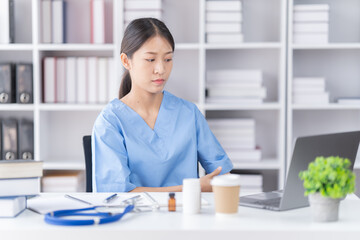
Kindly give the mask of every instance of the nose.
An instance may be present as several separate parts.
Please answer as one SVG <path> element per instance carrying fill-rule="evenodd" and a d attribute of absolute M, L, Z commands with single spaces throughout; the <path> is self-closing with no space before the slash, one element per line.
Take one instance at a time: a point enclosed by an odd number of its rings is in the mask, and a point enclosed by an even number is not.
<path fill-rule="evenodd" d="M 154 71 L 155 74 L 157 74 L 161 75 L 165 73 L 165 67 L 163 62 L 162 61 L 158 61 L 155 66 Z"/>

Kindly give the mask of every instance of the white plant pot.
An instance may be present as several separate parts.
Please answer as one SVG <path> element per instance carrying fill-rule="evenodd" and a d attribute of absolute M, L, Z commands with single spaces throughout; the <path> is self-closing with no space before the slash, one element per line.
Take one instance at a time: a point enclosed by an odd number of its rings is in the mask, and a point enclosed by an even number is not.
<path fill-rule="evenodd" d="M 323 197 L 320 193 L 317 193 L 309 195 L 309 201 L 312 213 L 313 219 L 314 221 L 319 222 L 331 222 L 338 221 L 339 204 L 342 199 L 340 198 L 336 199 L 336 198 Z"/>

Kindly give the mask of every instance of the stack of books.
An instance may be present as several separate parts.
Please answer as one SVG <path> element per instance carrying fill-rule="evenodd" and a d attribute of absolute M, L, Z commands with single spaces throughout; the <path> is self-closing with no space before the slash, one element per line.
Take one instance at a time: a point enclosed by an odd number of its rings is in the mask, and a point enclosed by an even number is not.
<path fill-rule="evenodd" d="M 329 35 L 329 4 L 307 4 L 305 5 L 295 5 L 294 7 L 293 38 L 293 42 L 297 44 L 324 44 L 328 43 Z"/>
<path fill-rule="evenodd" d="M 62 0 L 41 0 L 41 22 L 42 36 L 41 34 L 42 43 L 66 43 L 66 1 Z"/>
<path fill-rule="evenodd" d="M 212 70 L 207 72 L 207 103 L 214 103 L 237 104 L 261 104 L 266 97 L 266 88 L 262 86 L 263 81 L 262 74 L 262 70 L 247 70 L 230 69 L 226 70 Z"/>
<path fill-rule="evenodd" d="M 293 103 L 296 104 L 328 104 L 329 102 L 329 93 L 325 91 L 325 78 L 311 77 L 307 77 L 305 78 L 294 78 L 293 81 Z"/>
<path fill-rule="evenodd" d="M 46 171 L 43 176 L 41 182 L 41 186 L 42 192 L 84 192 L 85 188 L 84 184 L 85 182 L 85 176 L 83 171 Z"/>
<path fill-rule="evenodd" d="M 228 155 L 232 162 L 236 165 L 236 163 L 259 161 L 261 160 L 261 150 L 256 146 L 255 133 L 255 119 L 225 119 L 209 119 L 208 122 L 210 128 L 217 139 Z"/>
<path fill-rule="evenodd" d="M 43 65 L 43 103 L 93 103 L 105 103 L 117 97 L 120 83 L 116 81 L 114 74 L 115 71 L 113 58 L 93 57 L 70 57 L 66 58 L 50 57 L 45 57 Z"/>
<path fill-rule="evenodd" d="M 207 43 L 239 43 L 243 42 L 242 25 L 242 6 L 241 1 L 237 0 L 215 1 L 211 1 L 207 0 L 206 3 L 206 21 L 205 25 L 206 31 L 206 39 Z"/>
<path fill-rule="evenodd" d="M 254 194 L 258 193 L 263 192 L 263 176 L 260 174 L 240 174 L 241 187 L 240 192 L 241 195 L 247 195 Z"/>
<path fill-rule="evenodd" d="M 14 11 L 14 0 L 1 0 L 0 3 L 0 30 L 1 28 L 0 35 L 0 44 L 5 44 L 14 43 L 15 39 L 15 30 L 14 26 L 15 22 Z"/>
<path fill-rule="evenodd" d="M 149 17 L 156 18 L 160 20 L 162 19 L 162 0 L 125 0 L 124 3 L 124 23 L 125 27 L 133 20 L 138 18 L 142 18 Z"/>
<path fill-rule="evenodd" d="M 0 217 L 12 217 L 16 216 L 23 211 L 26 207 L 26 196 L 31 196 L 40 194 L 40 178 L 43 172 L 42 163 L 43 162 L 31 160 L 4 160 L 0 162 Z"/>

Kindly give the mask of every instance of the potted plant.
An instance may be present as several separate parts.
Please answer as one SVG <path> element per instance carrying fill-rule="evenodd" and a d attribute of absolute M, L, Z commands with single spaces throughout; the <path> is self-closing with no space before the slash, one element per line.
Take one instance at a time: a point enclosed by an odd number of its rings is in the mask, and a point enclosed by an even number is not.
<path fill-rule="evenodd" d="M 312 209 L 314 221 L 324 222 L 337 221 L 338 219 L 338 212 L 340 200 L 344 199 L 346 195 L 355 191 L 355 174 L 348 168 L 352 165 L 349 159 L 339 157 L 331 156 L 329 157 L 318 157 L 308 165 L 308 169 L 299 173 L 300 179 L 304 181 L 303 184 L 305 191 L 305 196 L 309 196 L 309 202 Z"/>

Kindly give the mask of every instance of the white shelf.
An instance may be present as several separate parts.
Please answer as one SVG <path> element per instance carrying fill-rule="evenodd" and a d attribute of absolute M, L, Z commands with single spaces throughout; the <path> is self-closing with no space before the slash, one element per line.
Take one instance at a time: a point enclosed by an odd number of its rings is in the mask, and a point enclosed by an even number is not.
<path fill-rule="evenodd" d="M 354 105 L 346 105 L 334 103 L 329 103 L 331 104 L 323 105 L 313 105 L 293 104 L 292 107 L 295 110 L 360 110 L 360 106 Z"/>
<path fill-rule="evenodd" d="M 113 51 L 115 47 L 115 45 L 111 44 L 38 44 L 38 49 L 42 51 Z"/>
<path fill-rule="evenodd" d="M 279 110 L 281 109 L 281 105 L 278 103 L 265 103 L 261 104 L 255 105 L 246 104 L 248 105 L 234 104 L 205 104 L 204 106 L 205 110 Z"/>
<path fill-rule="evenodd" d="M 319 45 L 319 44 L 314 45 L 306 44 L 296 44 L 292 45 L 292 48 L 295 50 L 300 50 L 302 49 L 307 50 L 326 49 L 330 50 L 333 49 L 360 49 L 360 43 L 331 43 L 327 44 L 323 44 Z"/>
<path fill-rule="evenodd" d="M 33 111 L 34 109 L 34 105 L 32 104 L 0 104 L 0 111 Z"/>
<path fill-rule="evenodd" d="M 234 169 L 249 170 L 277 170 L 281 168 L 282 168 L 282 164 L 276 159 L 262 159 L 261 161 L 257 162 L 249 162 L 237 163 L 239 162 L 233 163 Z"/>
<path fill-rule="evenodd" d="M 31 44 L 10 44 L 8 45 L 4 44 L 0 44 L 0 51 L 32 51 L 33 49 L 33 45 Z"/>
<path fill-rule="evenodd" d="M 262 43 L 249 43 L 231 44 L 205 44 L 205 48 L 208 49 L 281 49 L 282 45 L 281 43 L 277 43 L 266 42 Z"/>
<path fill-rule="evenodd" d="M 42 111 L 101 111 L 105 106 L 105 104 L 51 104 L 45 103 L 47 104 L 40 104 L 39 106 L 39 110 Z"/>

